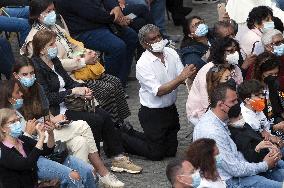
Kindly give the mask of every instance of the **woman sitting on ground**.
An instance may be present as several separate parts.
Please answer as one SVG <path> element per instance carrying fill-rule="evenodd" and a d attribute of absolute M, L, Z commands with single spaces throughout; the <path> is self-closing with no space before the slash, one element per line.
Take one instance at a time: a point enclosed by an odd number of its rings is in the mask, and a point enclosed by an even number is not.
<path fill-rule="evenodd" d="M 47 29 L 56 33 L 56 43 L 58 51 L 57 57 L 59 58 L 64 68 L 73 79 L 82 82 L 84 81 L 86 86 L 92 90 L 94 96 L 99 102 L 101 107 L 110 114 L 113 122 L 118 126 L 123 125 L 126 118 L 130 116 L 130 111 L 125 97 L 125 93 L 119 78 L 113 76 L 105 73 L 105 68 L 100 64 L 97 52 L 87 49 L 85 49 L 83 43 L 77 41 L 71 38 L 67 28 L 65 30 L 55 23 L 56 21 L 56 15 L 53 2 L 52 0 L 32 0 L 30 6 L 30 23 L 32 28 L 24 44 L 21 49 L 21 53 L 31 58 L 34 54 L 33 49 L 33 38 L 36 33 L 44 29 Z"/>
<path fill-rule="evenodd" d="M 203 19 L 197 16 L 193 16 L 186 20 L 186 22 L 184 28 L 183 27 L 184 37 L 181 46 L 181 59 L 184 65 L 189 64 L 194 64 L 198 70 L 207 63 L 208 54 L 206 53 L 209 51 L 210 43 L 207 37 L 208 31 L 208 27 L 205 23 Z"/>
<path fill-rule="evenodd" d="M 57 47 L 55 42 L 56 35 L 54 32 L 47 30 L 42 30 L 37 32 L 33 39 L 33 48 L 34 56 L 32 60 L 35 67 L 36 78 L 38 82 L 43 88 L 44 91 L 50 104 L 50 110 L 53 115 L 61 114 L 66 116 L 68 120 L 85 120 L 90 126 L 97 144 L 102 140 L 104 141 L 104 151 L 108 157 L 114 157 L 111 169 L 114 171 L 126 171 L 130 173 L 137 173 L 141 172 L 142 168 L 134 164 L 123 154 L 124 150 L 120 133 L 115 128 L 108 113 L 98 107 L 95 108 L 95 112 L 82 111 L 82 110 L 77 111 L 68 109 L 65 105 L 65 98 L 68 96 L 79 96 L 89 100 L 92 98 L 92 91 L 88 88 L 72 79 L 63 68 L 61 63 L 57 56 Z M 125 143 L 125 147 L 127 147 L 127 143 Z M 96 148 L 100 148 L 98 144 Z"/>
<path fill-rule="evenodd" d="M 238 42 L 230 37 L 226 37 L 222 39 L 220 39 L 217 43 L 213 43 L 210 54 L 209 58 L 210 62 L 203 66 L 198 72 L 192 84 L 188 97 L 186 105 L 186 109 L 188 121 L 194 124 L 198 123 L 200 117 L 205 113 L 209 106 L 208 94 L 207 89 L 207 79 L 206 79 L 208 71 L 215 65 L 231 65 L 232 69 L 232 73 L 230 77 L 233 78 L 229 81 L 233 84 L 231 85 L 240 84 L 243 80 L 242 73 L 238 65 L 239 58 L 239 54 L 237 50 L 238 48 Z"/>
<path fill-rule="evenodd" d="M 30 138 L 25 136 L 21 136 L 22 132 L 22 126 L 16 113 L 13 109 L 2 108 L 0 111 L 0 147 L 1 151 L 0 166 L 0 180 L 4 187 L 35 187 L 37 183 L 37 171 L 36 173 L 37 165 L 37 161 L 41 155 L 45 156 L 51 154 L 53 150 L 54 144 L 54 140 L 52 128 L 51 124 L 46 124 L 37 126 L 37 132 L 39 137 L 38 142 Z M 48 139 L 47 144 L 44 144 L 45 136 L 45 130 L 48 130 Z"/>
<path fill-rule="evenodd" d="M 0 147 L 1 151 L 0 164 L 0 181 L 4 187 L 14 188 L 19 187 L 27 187 L 25 188 L 35 187 L 37 184 L 37 162 L 40 156 L 48 155 L 52 153 L 54 145 L 54 141 L 52 128 L 51 124 L 40 125 L 36 127 L 37 131 L 39 137 L 37 141 L 25 136 L 22 136 L 22 126 L 16 113 L 13 109 L 2 108 L 0 111 Z M 45 136 L 46 138 L 45 131 L 46 129 L 48 133 L 48 139 L 47 144 L 44 144 Z"/>
<path fill-rule="evenodd" d="M 204 187 L 217 188 L 226 188 L 226 182 L 222 181 L 217 170 L 218 166 L 222 163 L 222 161 L 219 155 L 219 151 L 215 141 L 213 139 L 203 138 L 195 141 L 191 143 L 187 151 L 187 155 L 186 156 L 188 160 L 194 167 L 194 168 L 199 169 L 199 172 L 202 179 L 200 184 L 199 187 L 204 188 Z"/>
<path fill-rule="evenodd" d="M 114 175 L 110 173 L 104 165 L 98 153 L 98 150 L 90 126 L 84 121 L 80 120 L 69 123 L 64 115 L 58 115 L 54 117 L 51 115 L 51 121 L 58 127 L 54 130 L 55 140 L 60 140 L 67 143 L 66 144 L 69 150 L 70 154 L 80 159 L 86 163 L 90 162 L 93 166 L 100 176 L 102 182 L 107 185 L 114 187 L 120 187 L 124 185 Z M 0 99 L 3 103 L 2 107 L 11 107 L 11 101 L 14 105 L 12 98 L 16 100 L 23 100 L 22 106 L 16 106 L 18 114 L 25 123 L 27 119 L 29 122 L 34 122 L 38 119 L 43 119 L 41 118 L 49 112 L 49 105 L 43 90 L 35 79 L 34 68 L 32 64 L 28 62 L 17 62 L 13 69 L 13 77 L 19 82 L 15 83 L 16 87 L 20 86 L 20 90 L 23 94 L 20 99 L 19 96 L 13 96 L 12 90 L 15 86 L 7 87 L 3 87 L 0 92 Z M 63 122 L 63 126 L 59 125 Z M 30 132 L 29 135 L 33 135 Z"/>

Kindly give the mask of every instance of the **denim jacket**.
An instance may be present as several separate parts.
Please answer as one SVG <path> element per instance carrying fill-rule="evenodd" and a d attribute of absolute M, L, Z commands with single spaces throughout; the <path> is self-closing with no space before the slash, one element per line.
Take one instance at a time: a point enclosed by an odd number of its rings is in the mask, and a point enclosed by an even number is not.
<path fill-rule="evenodd" d="M 209 48 L 210 47 L 201 43 L 196 43 L 196 44 L 184 47 L 180 49 L 180 54 L 181 60 L 184 65 L 189 64 L 193 64 L 197 67 L 198 71 L 202 66 L 206 64 L 206 62 L 202 60 L 202 57 L 205 55 Z"/>

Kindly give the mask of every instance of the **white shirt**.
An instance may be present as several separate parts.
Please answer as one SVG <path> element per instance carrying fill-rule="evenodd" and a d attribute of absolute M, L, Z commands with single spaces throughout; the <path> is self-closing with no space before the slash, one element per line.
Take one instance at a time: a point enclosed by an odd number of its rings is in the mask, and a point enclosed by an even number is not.
<path fill-rule="evenodd" d="M 202 178 L 199 186 L 197 187 L 200 188 L 226 188 L 226 184 L 225 181 L 223 181 L 220 179 L 214 182 L 210 180 L 208 180 L 204 178 Z"/>
<path fill-rule="evenodd" d="M 263 6 L 267 6 L 273 9 L 273 16 L 278 17 L 283 23 L 284 19 L 284 11 L 283 11 L 277 7 L 276 8 L 276 3 L 272 0 L 228 0 L 226 7 L 226 11 L 228 12 L 230 18 L 234 20 L 239 24 L 241 23 L 245 23 L 248 17 L 249 13 L 254 7 Z"/>
<path fill-rule="evenodd" d="M 164 49 L 164 58 L 165 64 L 163 64 L 159 58 L 153 55 L 150 51 L 146 50 L 141 56 L 136 65 L 136 76 L 139 81 L 141 87 L 140 88 L 139 93 L 140 101 L 141 105 L 145 106 L 149 108 L 162 108 L 170 106 L 175 103 L 177 95 L 177 89 L 168 94 L 161 96 L 157 96 L 158 90 L 162 85 L 169 82 L 173 80 L 181 73 L 184 68 L 178 55 L 176 51 L 170 48 L 166 47 Z"/>
<path fill-rule="evenodd" d="M 262 131 L 264 129 L 269 132 L 270 132 L 270 124 L 265 115 L 262 111 L 260 112 L 255 112 L 245 106 L 243 102 L 240 106 L 241 108 L 241 112 L 244 119 L 246 123 L 247 123 L 251 126 L 253 130 L 258 131 Z"/>
<path fill-rule="evenodd" d="M 65 82 L 63 78 L 56 72 L 54 67 L 53 65 L 52 70 L 55 71 L 53 72 L 57 74 L 59 81 L 60 85 L 59 92 L 67 90 L 63 87 L 65 87 Z M 60 108 L 60 114 L 65 114 L 65 113 L 67 109 L 64 103 L 65 102 L 63 102 L 59 104 Z"/>

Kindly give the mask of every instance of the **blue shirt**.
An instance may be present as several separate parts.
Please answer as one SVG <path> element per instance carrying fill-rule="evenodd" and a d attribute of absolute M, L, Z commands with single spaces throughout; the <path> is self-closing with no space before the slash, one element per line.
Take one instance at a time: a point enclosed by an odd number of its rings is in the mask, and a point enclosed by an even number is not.
<path fill-rule="evenodd" d="M 221 179 L 225 181 L 234 177 L 239 177 L 250 176 L 255 175 L 268 170 L 268 166 L 266 162 L 254 163 L 250 163 L 244 159 L 243 155 L 238 151 L 236 145 L 230 137 L 230 133 L 227 124 L 219 119 L 210 109 L 209 111 L 204 114 L 197 125 L 195 126 L 193 134 L 193 140 L 196 140 L 200 138 L 209 138 L 215 140 L 220 153 L 221 163 L 220 167 L 218 167 L 218 171 Z"/>

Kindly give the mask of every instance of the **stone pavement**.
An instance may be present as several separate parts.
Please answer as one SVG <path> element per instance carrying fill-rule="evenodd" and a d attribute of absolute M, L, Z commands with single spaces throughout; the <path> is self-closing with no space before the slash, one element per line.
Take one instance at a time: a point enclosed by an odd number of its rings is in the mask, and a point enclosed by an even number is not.
<path fill-rule="evenodd" d="M 165 160 L 156 162 L 146 160 L 142 157 L 134 156 L 130 155 L 131 160 L 133 160 L 137 164 L 142 166 L 144 170 L 141 174 L 132 175 L 125 173 L 114 173 L 121 181 L 125 182 L 125 187 L 130 188 L 159 188 L 170 187 L 165 174 L 165 169 L 167 164 L 172 158 L 163 159 Z M 179 89 L 177 103 L 176 103 L 178 110 L 180 118 L 181 129 L 178 134 L 179 143 L 177 156 L 181 156 L 184 152 L 189 144 L 192 140 L 192 126 L 187 123 L 185 109 L 185 105 L 187 98 L 187 91 L 185 86 L 180 86 Z M 139 85 L 137 81 L 130 81 L 127 89 L 127 93 L 131 96 L 128 101 L 132 115 L 128 119 L 136 130 L 141 130 L 137 114 L 140 107 L 139 99 L 138 95 Z M 204 19 L 209 26 L 212 26 L 217 19 L 216 4 L 206 5 L 207 4 L 199 5 L 193 5 L 190 0 L 184 0 L 184 4 L 187 6 L 193 7 L 193 11 L 187 16 L 197 15 Z M 173 35 L 182 35 L 182 28 L 173 25 L 172 21 L 167 21 L 167 26 L 168 34 Z M 20 58 L 18 54 L 19 50 L 17 42 L 13 40 L 12 45 L 16 59 Z M 110 168 L 110 160 L 105 158 L 106 165 Z M 133 67 L 132 76 L 135 75 L 134 65 Z"/>

